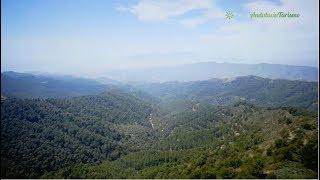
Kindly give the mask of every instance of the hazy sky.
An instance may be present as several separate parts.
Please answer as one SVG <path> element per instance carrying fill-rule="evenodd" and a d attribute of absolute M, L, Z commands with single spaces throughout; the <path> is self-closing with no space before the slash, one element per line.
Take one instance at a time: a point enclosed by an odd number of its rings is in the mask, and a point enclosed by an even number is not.
<path fill-rule="evenodd" d="M 1 0 L 1 11 L 1 45 L 2 59 L 1 70 L 58 72 L 62 73 L 89 74 L 107 71 L 111 69 L 170 65 L 208 61 L 244 63 L 257 63 L 264 62 L 269 63 L 317 66 L 318 53 L 319 7 L 319 0 L 287 0 L 273 1 L 261 0 L 257 1 L 245 0 L 145 0 L 123 1 L 99 0 Z M 264 18 L 250 19 L 250 12 L 267 12 L 272 13 L 280 11 L 294 13 L 300 13 L 300 18 Z M 225 18 L 226 11 L 231 11 L 235 17 L 229 19 Z"/>

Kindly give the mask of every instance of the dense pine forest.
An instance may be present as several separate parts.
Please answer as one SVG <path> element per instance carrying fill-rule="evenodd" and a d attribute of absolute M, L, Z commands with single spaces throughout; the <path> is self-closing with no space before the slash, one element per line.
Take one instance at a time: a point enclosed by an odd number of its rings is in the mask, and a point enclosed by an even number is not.
<path fill-rule="evenodd" d="M 135 83 L 128 85 L 103 85 L 97 82 L 92 82 L 68 79 L 69 82 L 77 82 L 77 88 L 68 87 L 65 79 L 49 80 L 42 84 L 43 78 L 18 75 L 13 77 L 2 76 L 2 85 L 6 87 L 1 89 L 1 178 L 8 178 L 318 178 L 318 172 L 318 88 L 315 82 L 264 79 L 256 76 L 246 76 L 233 79 L 214 79 L 206 81 L 159 83 Z M 28 91 L 25 91 L 21 84 L 11 83 L 12 78 L 16 81 L 23 81 Z M 51 82 L 56 87 L 56 91 L 49 93 Z M 79 89 L 83 90 L 79 94 L 73 93 Z M 26 96 L 27 92 L 32 92 L 32 96 Z M 36 91 L 28 87 L 35 87 Z"/>

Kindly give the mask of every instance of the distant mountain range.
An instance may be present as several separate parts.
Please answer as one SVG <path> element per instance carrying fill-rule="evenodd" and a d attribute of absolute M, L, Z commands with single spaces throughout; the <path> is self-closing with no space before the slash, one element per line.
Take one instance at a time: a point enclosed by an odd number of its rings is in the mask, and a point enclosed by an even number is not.
<path fill-rule="evenodd" d="M 318 105 L 317 96 L 318 89 L 317 82 L 311 82 L 295 80 L 272 79 L 255 76 L 243 76 L 232 78 L 221 79 L 217 78 L 199 81 L 154 83 L 146 82 L 142 82 L 125 84 L 109 79 L 102 79 L 103 83 L 91 79 L 77 78 L 69 76 L 54 76 L 36 75 L 13 72 L 5 72 L 1 74 L 1 93 L 4 97 L 9 96 L 23 98 L 66 98 L 87 95 L 95 95 L 106 91 L 115 90 L 120 90 L 151 103 L 164 102 L 179 100 L 188 100 L 205 102 L 216 105 L 229 105 L 239 101 L 245 101 L 262 106 L 288 106 L 301 107 L 316 110 Z"/>
<path fill-rule="evenodd" d="M 114 71 L 106 74 L 109 78 L 116 80 L 128 82 L 131 81 L 143 81 L 156 82 L 179 81 L 190 81 L 205 80 L 213 78 L 227 78 L 239 76 L 253 75 L 267 78 L 278 79 L 316 81 L 318 80 L 318 68 L 314 67 L 302 66 L 282 65 L 278 64 L 244 64 L 224 63 L 206 62 L 201 63 L 188 64 L 170 67 L 160 67 L 143 69 Z"/>
<path fill-rule="evenodd" d="M 108 86 L 93 80 L 81 78 L 77 78 L 69 76 L 58 76 L 40 75 L 36 75 L 24 73 L 20 73 L 9 71 L 1 73 L 1 94 L 24 98 L 59 98 L 72 97 L 84 95 L 94 94 L 98 94 L 107 90 Z"/>
<path fill-rule="evenodd" d="M 157 100 L 146 93 L 133 88 L 131 85 L 122 83 L 108 78 L 103 78 L 103 77 L 95 79 L 80 78 L 67 75 L 57 75 L 42 73 L 38 73 L 34 74 L 14 72 L 12 71 L 9 71 L 1 73 L 1 97 L 6 99 L 6 96 L 21 98 L 67 98 L 80 96 L 87 95 L 96 95 L 108 91 L 117 89 L 118 90 L 129 93 L 135 97 L 142 98 L 146 101 L 151 102 L 156 102 Z"/>

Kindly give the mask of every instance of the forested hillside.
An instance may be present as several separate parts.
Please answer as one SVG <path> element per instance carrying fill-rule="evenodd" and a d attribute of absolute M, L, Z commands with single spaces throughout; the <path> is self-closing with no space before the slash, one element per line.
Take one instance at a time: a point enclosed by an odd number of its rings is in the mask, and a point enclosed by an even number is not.
<path fill-rule="evenodd" d="M 18 90 L 23 94 L 28 93 L 33 96 L 17 96 L 1 94 L 1 178 L 169 178 L 317 178 L 318 125 L 317 104 L 317 83 L 300 81 L 274 80 L 251 76 L 246 76 L 233 79 L 214 79 L 206 81 L 185 82 L 151 83 L 129 85 L 119 84 L 98 95 L 94 85 L 93 91 L 89 90 L 85 93 L 94 92 L 93 95 L 78 96 L 85 91 L 74 93 L 79 97 L 71 97 L 66 93 L 67 98 L 62 98 L 60 88 L 52 89 L 52 94 L 46 94 L 45 90 L 30 89 L 29 91 L 24 87 Z M 61 98 L 47 98 L 54 94 Z M 17 85 L 15 80 L 8 81 Z M 85 80 L 78 84 L 87 84 Z M 18 78 L 25 75 L 17 74 Z"/>
<path fill-rule="evenodd" d="M 143 133 L 147 132 L 152 127 L 148 122 L 148 118 L 151 111 L 150 105 L 134 97 L 124 93 L 118 92 L 109 92 L 104 94 L 79 97 L 66 100 L 52 99 L 42 100 L 38 99 L 34 100 L 26 100 L 11 98 L 3 98 L 1 102 L 1 171 L 2 177 L 13 177 L 17 178 L 38 177 L 48 171 L 56 170 L 67 165 L 79 163 L 98 163 L 106 159 L 114 159 L 119 157 L 123 153 L 131 151 L 135 149 L 140 145 L 137 142 L 145 144 L 153 137 L 137 137 Z M 136 132 L 133 136 L 127 132 L 122 131 L 126 128 Z"/>
<path fill-rule="evenodd" d="M 232 79 L 213 79 L 205 81 L 183 82 L 150 83 L 136 84 L 136 87 L 145 91 L 152 95 L 160 98 L 165 101 L 172 100 L 182 100 L 186 99 L 196 101 L 204 101 L 216 105 L 226 105 L 234 103 L 238 101 L 247 101 L 258 105 L 267 106 L 291 106 L 307 108 L 313 110 L 317 109 L 318 103 L 318 86 L 316 82 L 294 81 L 284 80 L 278 79 L 276 80 L 263 78 L 255 76 L 245 76 Z"/>
<path fill-rule="evenodd" d="M 45 173 L 44 178 L 317 178 L 317 132 L 317 119 L 316 114 L 298 111 L 294 108 L 272 109 L 261 108 L 248 104 L 239 103 L 233 106 L 217 107 L 200 105 L 196 108 L 177 113 L 172 112 L 166 118 L 153 122 L 156 131 L 161 138 L 153 146 L 141 151 L 127 154 L 114 161 L 104 161 L 101 165 L 80 164 L 64 168 L 54 172 Z"/>
<path fill-rule="evenodd" d="M 306 111 L 300 111 L 294 108 L 263 108 L 245 103 L 239 103 L 229 106 L 214 106 L 205 103 L 185 102 L 190 105 L 180 109 L 165 110 L 145 102 L 125 93 L 116 91 L 94 96 L 86 96 L 63 100 L 50 99 L 44 100 L 25 100 L 10 98 L 3 98 L 1 108 L 1 140 L 2 144 L 1 151 L 2 160 L 1 165 L 2 177 L 11 177 L 20 178 L 24 177 L 67 178 L 167 178 L 262 178 L 266 177 L 289 178 L 315 178 L 317 166 L 317 114 Z"/>

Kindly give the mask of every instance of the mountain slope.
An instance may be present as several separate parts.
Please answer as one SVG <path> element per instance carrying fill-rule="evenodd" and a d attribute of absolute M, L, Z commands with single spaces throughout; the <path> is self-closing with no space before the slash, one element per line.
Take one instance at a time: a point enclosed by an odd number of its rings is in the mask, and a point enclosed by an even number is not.
<path fill-rule="evenodd" d="M 25 98 L 59 98 L 72 97 L 91 94 L 98 94 L 106 90 L 108 86 L 99 83 L 95 81 L 81 78 L 67 77 L 59 77 L 39 75 L 28 74 L 24 73 L 8 72 L 2 72 L 1 75 L 1 94 L 8 96 L 11 96 Z"/>

